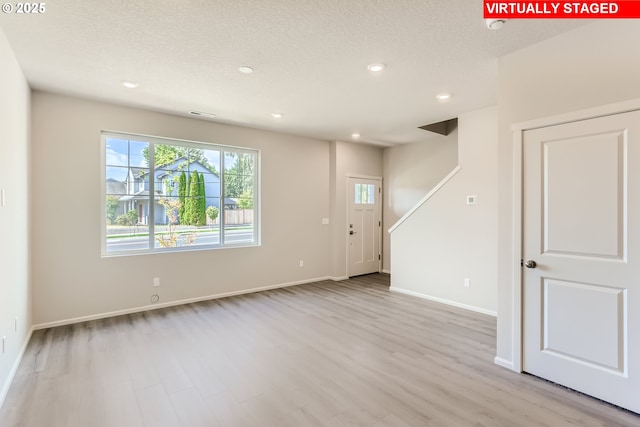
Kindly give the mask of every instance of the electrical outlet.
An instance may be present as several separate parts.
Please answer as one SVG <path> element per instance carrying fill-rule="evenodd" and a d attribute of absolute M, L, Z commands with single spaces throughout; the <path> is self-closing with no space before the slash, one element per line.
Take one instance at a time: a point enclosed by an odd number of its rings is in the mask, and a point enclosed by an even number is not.
<path fill-rule="evenodd" d="M 304 267 L 304 262 L 305 261 L 301 260 L 299 262 L 299 267 L 302 267 L 300 268 Z"/>
<path fill-rule="evenodd" d="M 160 279 L 159 277 L 155 277 L 154 279 L 153 277 L 153 286 L 155 287 L 159 287 L 160 285 Z"/>
<path fill-rule="evenodd" d="M 470 280 L 469 278 L 465 278 L 464 281 L 464 286 L 465 288 L 469 288 L 470 286 Z"/>

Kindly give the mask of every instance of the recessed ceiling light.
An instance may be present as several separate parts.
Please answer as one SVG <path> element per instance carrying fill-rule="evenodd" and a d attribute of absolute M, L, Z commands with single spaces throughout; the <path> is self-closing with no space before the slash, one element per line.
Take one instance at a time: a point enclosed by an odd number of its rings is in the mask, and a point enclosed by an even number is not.
<path fill-rule="evenodd" d="M 386 68 L 386 65 L 381 63 L 375 63 L 367 66 L 367 69 L 370 71 L 375 73 L 380 72 Z"/>
<path fill-rule="evenodd" d="M 488 29 L 494 30 L 498 30 L 504 27 L 506 20 L 504 19 L 485 19 L 485 22 Z"/>
<path fill-rule="evenodd" d="M 200 117 L 208 118 L 212 118 L 216 116 L 214 115 L 216 114 L 203 112 L 197 111 L 190 111 L 189 114 Z"/>
<path fill-rule="evenodd" d="M 273 112 L 275 113 L 271 113 L 272 117 L 277 118 L 281 118 L 283 117 L 283 113 Z"/>
<path fill-rule="evenodd" d="M 360 138 L 361 135 L 359 134 L 361 133 L 355 132 L 351 134 L 351 137 L 354 139 L 356 139 Z"/>
<path fill-rule="evenodd" d="M 240 73 L 248 74 L 252 73 L 254 71 L 252 67 L 246 66 L 240 66 L 238 69 Z"/>
<path fill-rule="evenodd" d="M 451 94 L 449 93 L 441 93 L 437 95 L 436 94 L 436 99 L 441 102 L 443 102 L 447 101 L 451 98 Z"/>
<path fill-rule="evenodd" d="M 130 81 L 123 81 L 125 80 L 121 81 L 121 84 L 127 88 L 134 88 L 138 87 L 138 83 Z"/>

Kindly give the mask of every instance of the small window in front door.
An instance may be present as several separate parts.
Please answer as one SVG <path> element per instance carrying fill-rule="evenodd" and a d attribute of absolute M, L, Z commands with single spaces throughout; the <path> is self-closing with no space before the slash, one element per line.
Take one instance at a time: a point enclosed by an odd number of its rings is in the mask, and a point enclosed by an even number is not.
<path fill-rule="evenodd" d="M 372 184 L 355 184 L 355 204 L 375 204 L 375 186 Z"/>

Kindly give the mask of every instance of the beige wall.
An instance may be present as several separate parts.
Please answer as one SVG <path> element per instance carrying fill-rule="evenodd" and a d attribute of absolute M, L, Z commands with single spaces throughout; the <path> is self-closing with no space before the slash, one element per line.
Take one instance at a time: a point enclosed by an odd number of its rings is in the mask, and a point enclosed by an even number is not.
<path fill-rule="evenodd" d="M 0 384 L 4 383 L 31 326 L 29 283 L 33 283 L 34 322 L 41 323 L 146 306 L 152 293 L 158 291 L 165 302 L 327 277 L 346 276 L 346 175 L 350 173 L 374 176 L 383 176 L 383 154 L 380 148 L 341 142 L 323 142 L 36 92 L 33 98 L 31 154 L 29 167 L 29 89 L 4 37 L 0 33 L 0 142 L 0 186 L 7 191 L 7 206 L 0 208 L 0 263 L 0 333 L 8 336 L 7 354 L 0 358 Z M 100 259 L 100 234 L 99 131 L 106 129 L 262 148 L 263 247 Z M 516 267 L 511 246 L 512 170 L 511 123 L 518 122 L 640 97 L 640 57 L 635 54 L 640 33 L 639 21 L 598 21 L 500 59 L 498 117 L 499 135 L 498 274 L 498 357 L 508 362 L 512 357 L 511 323 L 512 303 L 511 278 Z M 151 277 L 162 277 L 160 289 L 151 288 Z M 15 316 L 19 318 L 19 333 L 12 333 Z M 403 162 L 385 160 L 385 167 L 390 168 Z M 330 227 L 321 225 L 322 217 L 331 217 Z M 384 170 L 385 179 L 391 181 L 396 173 Z M 383 196 L 388 199 L 395 191 L 389 186 Z M 26 215 L 31 213 L 31 238 Z M 305 259 L 305 268 L 298 268 L 298 260 Z M 26 197 L 30 180 L 31 198 Z M 27 257 L 31 240 L 32 258 Z M 306 160 L 291 163 L 290 158 Z"/>
<path fill-rule="evenodd" d="M 418 202 L 458 164 L 458 129 L 447 136 L 434 135 L 425 141 L 397 146 L 385 149 L 383 155 L 384 187 L 383 228 L 383 267 L 384 271 L 390 271 L 390 237 L 387 230 L 391 227 Z"/>
<path fill-rule="evenodd" d="M 382 148 L 368 145 L 334 141 L 331 145 L 331 186 L 332 190 L 331 199 L 331 277 L 336 278 L 344 278 L 348 275 L 347 268 L 347 201 L 346 197 L 347 175 L 355 175 L 377 177 L 383 177 L 382 159 L 383 155 Z"/>
<path fill-rule="evenodd" d="M 497 307 L 496 265 L 497 235 L 497 113 L 494 107 L 459 115 L 458 149 L 460 170 L 430 198 L 400 224 L 391 235 L 391 285 L 394 290 L 404 292 L 494 315 Z M 478 196 L 476 205 L 466 205 L 468 195 Z M 465 277 L 471 280 L 469 288 L 464 286 Z"/>
<path fill-rule="evenodd" d="M 637 53 L 640 36 L 640 22 L 631 20 L 613 20 L 593 23 L 501 58 L 499 68 L 498 120 L 499 124 L 499 225 L 498 280 L 498 327 L 497 356 L 501 364 L 508 365 L 513 362 L 512 317 L 513 302 L 512 281 L 513 274 L 519 269 L 519 253 L 512 251 L 513 155 L 510 126 L 514 123 L 526 121 L 632 99 L 640 98 L 640 57 Z"/>
<path fill-rule="evenodd" d="M 32 102 L 33 136 L 32 175 L 33 290 L 34 322 L 40 324 L 147 306 L 151 295 L 157 292 L 162 303 L 324 278 L 330 274 L 330 227 L 322 224 L 321 218 L 330 216 L 330 144 L 326 142 L 146 111 L 35 91 Z M 262 247 L 257 247 L 101 258 L 100 130 L 110 130 L 257 148 L 262 150 Z M 152 288 L 152 277 L 161 277 L 161 288 Z M 304 260 L 304 268 L 299 268 L 299 260 Z"/>
<path fill-rule="evenodd" d="M 20 353 L 24 346 L 31 330 L 31 316 L 29 262 L 29 234 L 28 225 L 29 203 L 29 145 L 30 89 L 1 29 L 0 30 L 0 187 L 5 193 L 5 205 L 0 207 L 0 339 L 6 336 L 5 353 L 0 355 L 0 407 L 6 394 L 13 371 L 17 366 Z M 18 331 L 15 331 L 14 319 L 18 319 Z"/>

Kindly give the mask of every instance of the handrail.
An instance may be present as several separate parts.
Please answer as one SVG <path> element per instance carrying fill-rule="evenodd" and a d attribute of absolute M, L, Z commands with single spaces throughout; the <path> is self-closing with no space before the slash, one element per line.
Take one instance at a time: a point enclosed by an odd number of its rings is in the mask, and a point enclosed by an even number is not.
<path fill-rule="evenodd" d="M 458 165 L 444 178 L 425 196 L 404 215 L 391 227 L 387 230 L 390 234 L 394 231 L 425 203 L 432 197 L 450 180 L 461 170 L 461 166 Z"/>

